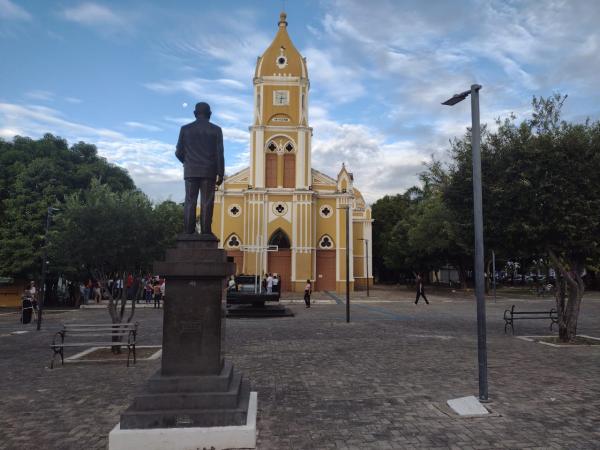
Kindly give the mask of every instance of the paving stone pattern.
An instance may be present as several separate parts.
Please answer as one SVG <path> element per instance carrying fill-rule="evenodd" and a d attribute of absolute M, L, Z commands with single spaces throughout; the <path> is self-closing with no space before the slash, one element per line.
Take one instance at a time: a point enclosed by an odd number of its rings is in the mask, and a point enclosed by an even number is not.
<path fill-rule="evenodd" d="M 373 449 L 434 448 L 472 449 L 502 448 L 585 449 L 600 448 L 600 347 L 554 348 L 504 335 L 502 312 L 516 302 L 517 308 L 548 309 L 552 306 L 552 299 L 501 299 L 487 302 L 490 408 L 493 414 L 485 418 L 460 418 L 451 416 L 444 404 L 448 399 L 478 394 L 475 307 L 474 300 L 460 295 L 433 293 L 428 295 L 431 304 L 414 305 L 411 291 L 375 289 L 368 300 L 363 293 L 353 296 L 351 324 L 345 323 L 345 306 L 320 293 L 311 309 L 305 309 L 300 298 L 285 296 L 296 317 L 275 319 L 231 319 L 227 321 L 227 357 L 249 378 L 258 395 L 258 449 Z M 50 345 L 53 332 L 63 322 L 106 322 L 109 313 L 99 309 L 82 310 L 47 314 L 43 332 L 18 324 L 16 315 L 0 315 L 0 449 L 106 449 L 108 434 L 145 380 L 159 367 L 159 361 L 142 361 L 129 369 L 122 363 L 69 364 L 49 371 Z M 162 310 L 140 309 L 135 315 L 140 324 L 139 344 L 160 344 Z M 592 294 L 583 301 L 579 333 L 600 337 L 600 298 Z M 548 325 L 543 321 L 516 322 L 517 335 L 548 335 Z M 8 334 L 19 329 L 33 330 L 20 336 Z"/>

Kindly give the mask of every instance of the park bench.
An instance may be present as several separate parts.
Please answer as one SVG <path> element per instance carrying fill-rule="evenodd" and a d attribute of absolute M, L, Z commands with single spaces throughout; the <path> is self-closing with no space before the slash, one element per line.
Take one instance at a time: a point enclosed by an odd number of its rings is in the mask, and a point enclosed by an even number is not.
<path fill-rule="evenodd" d="M 512 334 L 514 335 L 514 320 L 527 320 L 546 319 L 551 321 L 550 326 L 550 331 L 555 323 L 558 324 L 558 318 L 556 309 L 552 309 L 548 311 L 515 311 L 515 306 L 517 305 L 512 305 L 511 310 L 504 310 L 504 316 L 505 326 L 504 330 L 506 335 L 508 327 L 510 326 L 512 330 Z"/>
<path fill-rule="evenodd" d="M 129 367 L 131 354 L 133 357 L 133 364 L 136 364 L 136 343 L 138 323 L 105 324 L 63 324 L 61 330 L 55 333 L 51 347 L 54 352 L 51 362 L 50 368 L 53 369 L 54 360 L 57 354 L 61 356 L 61 364 L 64 364 L 64 348 L 90 347 L 123 346 L 127 346 L 128 351 L 127 360 L 127 367 Z M 127 342 L 121 342 L 124 337 L 127 337 Z M 60 336 L 60 342 L 57 341 Z"/>

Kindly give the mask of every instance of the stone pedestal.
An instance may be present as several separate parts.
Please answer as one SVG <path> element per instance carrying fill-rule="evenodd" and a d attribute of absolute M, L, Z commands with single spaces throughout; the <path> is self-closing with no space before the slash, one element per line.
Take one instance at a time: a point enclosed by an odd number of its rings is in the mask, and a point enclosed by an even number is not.
<path fill-rule="evenodd" d="M 217 239 L 204 238 L 200 235 L 182 235 L 178 238 L 176 248 L 167 250 L 165 261 L 155 263 L 154 272 L 166 278 L 166 298 L 164 305 L 162 362 L 160 370 L 150 378 L 142 394 L 136 396 L 132 404 L 121 416 L 120 426 L 116 427 L 109 437 L 118 432 L 120 437 L 129 430 L 165 429 L 164 435 L 169 435 L 167 428 L 197 428 L 199 439 L 206 440 L 206 429 L 223 430 L 228 427 L 247 427 L 250 392 L 250 386 L 240 373 L 235 372 L 231 363 L 223 361 L 222 355 L 225 333 L 225 314 L 224 291 L 226 277 L 235 272 L 235 264 L 227 262 L 226 251 L 217 248 Z M 254 442 L 246 441 L 243 447 L 254 447 Z M 200 449 L 210 442 L 196 442 Z M 139 432 L 126 434 L 139 436 Z M 245 436 L 252 435 L 245 429 Z"/>

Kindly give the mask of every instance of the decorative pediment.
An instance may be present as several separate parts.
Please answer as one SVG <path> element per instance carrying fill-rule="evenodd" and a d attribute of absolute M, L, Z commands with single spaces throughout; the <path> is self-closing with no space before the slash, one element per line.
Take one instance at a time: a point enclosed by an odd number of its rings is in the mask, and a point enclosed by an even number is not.
<path fill-rule="evenodd" d="M 230 176 L 226 176 L 224 180 L 226 184 L 248 184 L 249 182 L 249 168 L 246 168 Z"/>
<path fill-rule="evenodd" d="M 337 181 L 330 177 L 315 169 L 312 169 L 312 185 L 322 185 L 335 186 Z"/>

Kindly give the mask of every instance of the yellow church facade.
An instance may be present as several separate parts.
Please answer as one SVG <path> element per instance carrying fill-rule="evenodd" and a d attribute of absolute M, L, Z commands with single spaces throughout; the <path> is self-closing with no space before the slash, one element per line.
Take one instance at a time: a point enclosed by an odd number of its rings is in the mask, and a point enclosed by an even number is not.
<path fill-rule="evenodd" d="M 276 273 L 281 276 L 282 291 L 303 291 L 307 280 L 311 280 L 314 290 L 345 292 L 346 280 L 346 252 L 349 252 L 350 280 L 351 289 L 365 287 L 369 277 L 372 284 L 371 245 L 371 210 L 354 184 L 353 175 L 342 165 L 335 178 L 312 168 L 311 161 L 312 129 L 309 125 L 309 83 L 307 62 L 293 45 L 287 32 L 286 15 L 281 13 L 276 37 L 263 55 L 258 58 L 254 78 L 254 119 L 250 131 L 250 166 L 226 178 L 216 193 L 213 221 L 213 231 L 220 240 L 219 244 L 235 261 L 237 274 L 255 274 Z M 347 213 L 349 220 L 349 249 L 346 244 Z"/>

